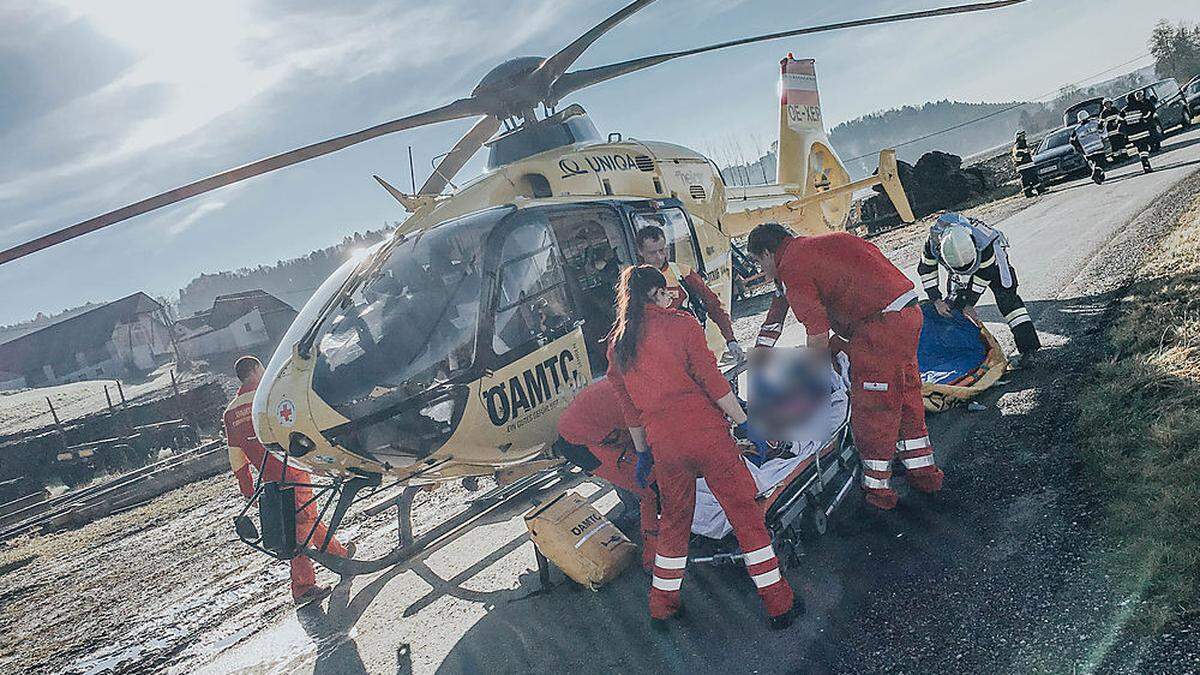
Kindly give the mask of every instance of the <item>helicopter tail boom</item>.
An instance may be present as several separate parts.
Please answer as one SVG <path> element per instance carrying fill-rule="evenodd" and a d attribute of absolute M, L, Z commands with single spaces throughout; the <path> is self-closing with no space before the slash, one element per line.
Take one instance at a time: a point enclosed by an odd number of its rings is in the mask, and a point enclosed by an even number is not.
<path fill-rule="evenodd" d="M 721 221 L 723 232 L 730 237 L 744 236 L 758 224 L 766 222 L 777 222 L 787 226 L 799 234 L 817 234 L 831 230 L 820 219 L 806 218 L 805 214 L 818 210 L 820 203 L 840 199 L 848 199 L 855 192 L 877 185 L 882 185 L 905 223 L 916 222 L 896 169 L 895 149 L 886 149 L 880 152 L 880 171 L 875 175 L 860 180 L 827 187 L 776 205 L 739 211 L 729 211 Z M 792 184 L 774 186 L 774 194 L 765 191 L 760 187 L 756 190 L 727 188 L 727 203 L 733 203 L 744 200 L 777 199 L 801 193 L 801 185 Z"/>
<path fill-rule="evenodd" d="M 732 238 L 744 234 L 761 222 L 779 222 L 802 234 L 814 234 L 844 227 L 848 217 L 851 197 L 855 191 L 881 184 L 905 222 L 913 222 L 914 218 L 907 198 L 899 181 L 895 150 L 881 151 L 879 172 L 874 176 L 854 182 L 833 148 L 824 126 L 814 59 L 796 59 L 789 53 L 780 63 L 780 106 L 776 185 L 727 189 L 727 206 L 741 201 L 795 197 L 784 202 L 750 210 L 730 212 L 722 221 L 723 231 Z"/>

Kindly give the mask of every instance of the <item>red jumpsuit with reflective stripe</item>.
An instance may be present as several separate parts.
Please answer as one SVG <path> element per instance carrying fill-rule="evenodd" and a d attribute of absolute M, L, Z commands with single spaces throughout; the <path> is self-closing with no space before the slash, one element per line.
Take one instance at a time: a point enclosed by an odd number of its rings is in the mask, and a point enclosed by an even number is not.
<path fill-rule="evenodd" d="M 768 309 L 756 340 L 755 347 L 774 347 L 782 334 L 785 320 L 789 307 L 786 297 L 781 286 L 777 280 L 771 303 Z"/>
<path fill-rule="evenodd" d="M 776 617 L 789 611 L 793 602 L 793 590 L 781 575 L 760 508 L 755 501 L 757 488 L 729 431 L 729 423 L 715 402 L 732 391 L 706 344 L 704 333 L 693 317 L 685 312 L 648 304 L 634 362 L 622 371 L 610 344 L 608 378 L 620 400 L 628 427 L 644 427 L 655 461 L 655 471 L 662 507 L 650 598 L 651 617 L 665 619 L 679 611 L 679 592 L 686 566 L 695 502 L 696 478 L 703 476 L 728 517 L 746 558 L 747 567 L 769 614 Z"/>
<path fill-rule="evenodd" d="M 637 495 L 640 499 L 640 523 L 643 542 L 643 566 L 648 570 L 652 567 L 658 534 L 658 499 L 652 488 L 642 488 L 636 480 L 636 456 L 634 446 L 622 413 L 621 405 L 610 381 L 605 378 L 586 387 L 577 394 L 558 419 L 558 434 L 569 443 L 585 446 L 601 464 L 591 472 L 614 485 Z"/>
<path fill-rule="evenodd" d="M 255 482 L 250 469 L 251 464 L 262 473 L 263 482 L 280 481 L 284 479 L 284 467 L 281 460 L 267 452 L 258 439 L 252 423 L 252 403 L 256 385 L 244 384 L 226 409 L 223 417 L 231 467 L 244 497 L 249 499 L 253 496 Z M 325 539 L 329 539 L 327 551 L 335 555 L 345 557 L 348 552 L 336 538 L 330 537 L 324 524 L 319 521 L 316 503 L 309 503 L 296 513 L 296 534 L 298 542 L 304 542 L 312 531 L 309 547 L 319 549 Z M 298 556 L 290 560 L 291 590 L 294 598 L 298 598 L 316 585 L 315 569 L 308 556 Z M 311 474 L 293 467 L 286 467 L 287 482 L 310 483 Z M 296 505 L 299 507 L 312 499 L 312 490 L 306 487 L 296 487 L 295 492 Z"/>
<path fill-rule="evenodd" d="M 847 350 L 851 366 L 852 431 L 862 459 L 867 502 L 887 510 L 896 505 L 897 495 L 890 485 L 891 463 L 898 456 L 907 469 L 908 483 L 917 490 L 931 492 L 939 490 L 944 476 L 935 463 L 925 421 L 916 351 L 923 320 L 919 307 L 905 307 L 908 301 L 917 299 L 913 285 L 874 245 L 846 232 L 786 240 L 776 253 L 777 275 L 792 309 L 810 336 L 824 335 L 831 329 L 849 341 Z"/>

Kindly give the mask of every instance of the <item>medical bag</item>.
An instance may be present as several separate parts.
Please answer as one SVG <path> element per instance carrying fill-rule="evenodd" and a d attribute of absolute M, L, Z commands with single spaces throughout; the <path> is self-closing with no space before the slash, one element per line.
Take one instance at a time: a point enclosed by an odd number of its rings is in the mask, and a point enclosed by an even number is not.
<path fill-rule="evenodd" d="M 637 548 L 628 538 L 581 496 L 571 491 L 566 491 L 548 502 L 538 505 L 523 516 L 532 540 L 539 551 L 563 571 L 569 578 L 594 591 L 618 576 L 635 557 Z"/>

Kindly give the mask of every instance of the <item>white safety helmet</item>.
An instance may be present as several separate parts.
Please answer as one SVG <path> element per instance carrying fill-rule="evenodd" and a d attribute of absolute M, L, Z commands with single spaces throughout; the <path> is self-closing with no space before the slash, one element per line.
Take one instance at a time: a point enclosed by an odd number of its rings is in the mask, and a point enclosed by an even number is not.
<path fill-rule="evenodd" d="M 1077 121 L 1080 123 L 1084 123 L 1091 119 L 1090 111 L 1084 110 L 1080 110 L 1077 114 Z"/>
<path fill-rule="evenodd" d="M 939 255 L 943 262 L 956 272 L 967 274 L 973 273 L 978 266 L 978 253 L 972 233 L 965 225 L 953 225 L 945 230 L 940 240 L 940 246 Z"/>

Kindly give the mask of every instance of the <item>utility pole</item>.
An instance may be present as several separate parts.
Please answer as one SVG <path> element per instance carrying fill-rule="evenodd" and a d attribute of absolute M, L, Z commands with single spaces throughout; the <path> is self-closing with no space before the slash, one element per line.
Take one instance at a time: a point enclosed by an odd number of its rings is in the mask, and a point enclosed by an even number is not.
<path fill-rule="evenodd" d="M 181 367 L 185 364 L 180 354 L 177 342 L 175 320 L 170 316 L 164 304 L 161 313 L 167 328 L 175 358 L 176 367 Z"/>

